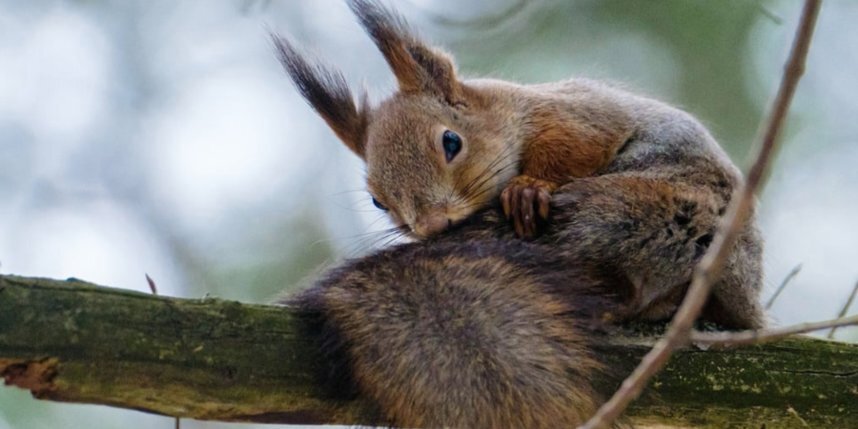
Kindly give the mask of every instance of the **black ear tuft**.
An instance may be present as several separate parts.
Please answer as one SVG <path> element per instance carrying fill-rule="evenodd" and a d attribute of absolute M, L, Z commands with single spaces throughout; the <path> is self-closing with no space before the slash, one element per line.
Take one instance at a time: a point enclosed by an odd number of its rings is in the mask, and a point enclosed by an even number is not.
<path fill-rule="evenodd" d="M 361 157 L 364 157 L 365 136 L 368 119 L 367 107 L 365 100 L 358 110 L 351 92 L 342 74 L 338 72 L 325 67 L 317 61 L 310 62 L 296 50 L 294 46 L 286 39 L 272 32 L 271 37 L 281 63 L 301 94 L 326 122 L 347 147 Z"/>
<path fill-rule="evenodd" d="M 411 32 L 406 22 L 402 16 L 393 10 L 385 6 L 377 0 L 348 0 L 349 7 L 358 18 L 362 25 L 373 38 L 377 40 L 384 40 L 387 39 L 385 32 L 400 36 L 404 39 L 410 38 Z"/>
<path fill-rule="evenodd" d="M 422 86 L 422 77 L 416 63 L 407 49 L 414 39 L 403 18 L 396 13 L 375 1 L 369 0 L 350 0 L 349 5 L 366 31 L 370 36 L 385 58 L 399 81 L 400 88 L 404 90 L 420 90 Z"/>
<path fill-rule="evenodd" d="M 349 0 L 350 7 L 384 56 L 398 80 L 401 92 L 414 92 L 434 93 L 453 105 L 460 102 L 460 87 L 456 77 L 454 64 L 449 56 L 421 42 L 412 32 L 401 15 L 384 6 L 375 0 Z"/>

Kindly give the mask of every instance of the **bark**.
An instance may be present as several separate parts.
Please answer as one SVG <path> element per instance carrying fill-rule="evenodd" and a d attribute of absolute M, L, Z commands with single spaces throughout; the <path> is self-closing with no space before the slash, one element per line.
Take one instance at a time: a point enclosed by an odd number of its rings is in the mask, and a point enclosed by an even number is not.
<path fill-rule="evenodd" d="M 315 382 L 321 359 L 313 341 L 301 333 L 298 314 L 286 307 L 245 304 L 217 299 L 178 299 L 98 286 L 75 279 L 65 281 L 0 275 L 0 371 L 7 384 L 29 389 L 37 399 L 102 404 L 186 418 L 229 421 L 360 424 L 363 406 L 360 398 L 346 401 L 333 398 Z M 779 427 L 858 427 L 858 345 L 797 336 L 773 343 L 730 350 L 703 350 L 692 347 L 681 350 L 646 392 L 645 396 L 626 412 L 632 422 L 642 426 Z M 630 372 L 653 344 L 652 337 L 629 335 L 615 337 L 599 351 L 608 357 L 619 374 Z M 606 393 L 617 386 L 605 386 Z"/>

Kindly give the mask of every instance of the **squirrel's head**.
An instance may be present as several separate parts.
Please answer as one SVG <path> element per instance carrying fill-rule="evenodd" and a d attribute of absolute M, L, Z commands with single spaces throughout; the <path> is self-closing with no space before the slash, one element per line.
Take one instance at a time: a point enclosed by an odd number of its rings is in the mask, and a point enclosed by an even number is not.
<path fill-rule="evenodd" d="M 517 154 L 504 153 L 511 150 L 502 138 L 503 121 L 486 113 L 491 102 L 458 80 L 453 60 L 442 51 L 424 44 L 413 35 L 399 16 L 372 0 L 349 0 L 350 6 L 387 61 L 398 81 L 399 91 L 377 107 L 371 109 L 364 95 L 357 105 L 341 74 L 303 58 L 288 41 L 274 34 L 273 39 L 282 63 L 302 94 L 346 146 L 366 162 L 368 190 L 377 208 L 388 212 L 394 222 L 417 238 L 429 237 L 462 220 L 497 197 L 503 185 L 515 174 Z"/>

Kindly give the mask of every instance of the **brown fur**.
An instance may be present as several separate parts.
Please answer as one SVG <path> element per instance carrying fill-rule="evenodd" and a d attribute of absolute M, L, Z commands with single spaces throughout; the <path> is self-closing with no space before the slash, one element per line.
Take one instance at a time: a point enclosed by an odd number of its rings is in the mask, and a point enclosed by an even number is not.
<path fill-rule="evenodd" d="M 685 132 L 703 130 L 693 118 L 671 107 L 598 82 L 581 79 L 538 85 L 521 85 L 500 81 L 459 79 L 450 56 L 419 41 L 399 16 L 370 0 L 352 1 L 350 5 L 384 56 L 399 83 L 399 91 L 376 107 L 355 106 L 340 74 L 305 59 L 284 39 L 274 36 L 281 60 L 300 90 L 346 145 L 366 161 L 368 191 L 388 209 L 393 221 L 419 239 L 442 232 L 446 225 L 456 224 L 503 195 L 505 209 L 514 205 L 518 210 L 507 211 L 520 236 L 531 237 L 536 234 L 536 221 L 547 218 L 551 190 L 579 178 L 600 175 L 636 137 L 668 132 L 677 134 L 664 139 L 646 139 L 645 144 L 657 151 L 708 152 L 713 159 L 723 160 L 724 169 L 733 168 L 704 130 L 688 141 L 686 146 L 667 146 Z M 451 161 L 445 160 L 439 141 L 442 130 L 452 130 L 463 138 L 463 150 Z M 515 176 L 525 176 L 516 182 L 510 182 Z"/>
<path fill-rule="evenodd" d="M 338 371 L 322 370 L 322 379 L 354 386 L 358 394 L 376 404 L 378 424 L 406 427 L 531 428 L 574 427 L 587 418 L 624 375 L 611 370 L 592 347 L 605 341 L 603 323 L 620 323 L 630 320 L 661 320 L 672 315 L 690 281 L 691 270 L 708 244 L 704 238 L 717 224 L 724 199 L 715 192 L 699 192 L 688 182 L 671 183 L 656 175 L 627 176 L 609 174 L 557 189 L 555 196 L 555 215 L 543 234 L 531 242 L 519 240 L 497 206 L 482 212 L 444 234 L 424 241 L 400 245 L 344 264 L 289 302 L 314 316 L 322 328 L 312 334 L 330 354 L 326 365 Z M 752 225 L 744 234 L 752 241 L 738 244 L 725 270 L 730 274 L 716 284 L 716 291 L 706 308 L 704 319 L 737 329 L 762 325 L 762 313 L 756 298 L 759 285 L 759 248 Z M 640 194 L 640 198 L 626 198 L 629 191 Z"/>
<path fill-rule="evenodd" d="M 399 82 L 399 92 L 377 106 L 357 108 L 337 74 L 303 60 L 288 44 L 277 38 L 281 59 L 302 93 L 345 143 L 367 162 L 367 190 L 388 209 L 394 221 L 425 241 L 401 245 L 344 265 L 291 301 L 312 315 L 312 326 L 329 354 L 322 377 L 350 387 L 377 406 L 380 423 L 411 427 L 570 427 L 582 422 L 600 401 L 596 386 L 614 378 L 591 346 L 604 340 L 599 333 L 603 321 L 662 320 L 672 316 L 691 280 L 693 268 L 708 247 L 741 176 L 708 132 L 692 116 L 666 105 L 599 82 L 577 79 L 543 85 L 523 85 L 491 80 L 459 80 L 450 57 L 420 42 L 394 13 L 369 0 L 353 0 L 349 3 L 387 60 Z M 762 244 L 753 221 L 744 229 L 706 307 L 703 318 L 731 328 L 759 328 L 765 323 L 759 301 Z M 462 136 L 462 151 L 447 163 L 438 139 L 445 128 Z M 453 227 L 442 234 L 434 221 L 445 216 Z"/>
<path fill-rule="evenodd" d="M 629 97 L 617 90 L 601 87 L 589 81 L 577 80 L 548 85 L 525 86 L 491 80 L 460 80 L 451 57 L 438 49 L 426 45 L 414 36 L 399 16 L 374 2 L 355 0 L 349 4 L 386 59 L 399 84 L 399 91 L 376 107 L 356 107 L 340 74 L 304 58 L 283 38 L 274 36 L 280 59 L 304 96 L 349 148 L 366 161 L 368 191 L 381 203 L 389 209 L 392 219 L 417 237 L 424 238 L 441 232 L 444 228 L 423 228 L 428 219 L 445 217 L 450 225 L 458 223 L 498 198 L 513 176 L 524 175 L 560 186 L 573 178 L 591 176 L 609 163 L 622 145 L 635 130 L 634 111 L 650 106 L 644 101 L 640 105 L 616 103 Z M 453 130 L 463 138 L 463 151 L 449 163 L 441 154 L 439 130 Z M 508 213 L 521 224 L 521 213 Z M 539 213 L 547 213 L 544 204 Z"/>
<path fill-rule="evenodd" d="M 590 345 L 605 313 L 617 311 L 619 298 L 609 291 L 616 283 L 549 254 L 537 244 L 487 238 L 463 243 L 453 239 L 401 246 L 346 265 L 334 271 L 320 283 L 291 302 L 320 315 L 326 325 L 326 344 L 342 351 L 348 364 L 347 374 L 337 376 L 353 380 L 361 394 L 374 400 L 380 411 L 379 423 L 405 427 L 533 428 L 571 427 L 583 422 L 597 408 L 599 396 L 592 382 L 609 377 Z"/>
<path fill-rule="evenodd" d="M 600 105 L 592 112 L 585 112 L 591 115 L 576 117 L 576 111 L 564 107 L 565 103 L 573 104 L 578 102 L 574 98 L 561 103 L 553 102 L 530 115 L 529 125 L 533 131 L 529 139 L 525 140 L 521 158 L 521 174 L 562 185 L 576 178 L 592 176 L 609 164 L 622 144 L 630 137 L 630 120 L 619 115 L 602 118 L 593 118 L 587 116 L 603 113 Z"/>

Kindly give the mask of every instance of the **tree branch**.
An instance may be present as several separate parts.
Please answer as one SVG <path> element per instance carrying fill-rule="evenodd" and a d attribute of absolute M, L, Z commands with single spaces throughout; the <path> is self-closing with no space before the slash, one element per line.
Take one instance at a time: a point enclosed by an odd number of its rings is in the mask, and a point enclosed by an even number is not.
<path fill-rule="evenodd" d="M 842 317 L 831 320 L 805 323 L 784 327 L 761 330 L 754 330 L 735 332 L 692 332 L 690 337 L 692 342 L 697 345 L 739 346 L 740 345 L 759 344 L 766 342 L 774 341 L 792 335 L 810 332 L 819 330 L 844 326 L 858 325 L 858 314 L 850 317 Z"/>
<path fill-rule="evenodd" d="M 179 299 L 101 287 L 76 280 L 62 281 L 0 275 L 0 372 L 7 383 L 31 390 L 37 399 L 103 404 L 173 416 L 200 419 L 311 424 L 315 423 L 366 424 L 362 398 L 335 398 L 317 385 L 314 376 L 320 369 L 321 356 L 300 330 L 300 315 L 288 308 L 245 304 L 215 299 Z M 682 350 L 629 413 L 631 421 L 640 425 L 657 424 L 673 426 L 704 425 L 723 427 L 758 424 L 791 425 L 796 419 L 788 407 L 808 422 L 825 427 L 855 427 L 858 420 L 855 404 L 858 394 L 858 345 L 803 338 L 791 338 L 774 344 L 727 351 Z M 648 336 L 605 337 L 612 342 L 597 350 L 617 372 L 630 371 L 652 344 Z M 616 386 L 601 386 L 604 393 L 610 393 Z"/>
<path fill-rule="evenodd" d="M 858 293 L 858 282 L 856 282 L 849 297 L 842 308 L 837 318 L 843 318 L 846 314 L 851 306 L 853 301 Z M 832 326 L 826 338 L 832 339 L 836 331 L 839 326 Z"/>

